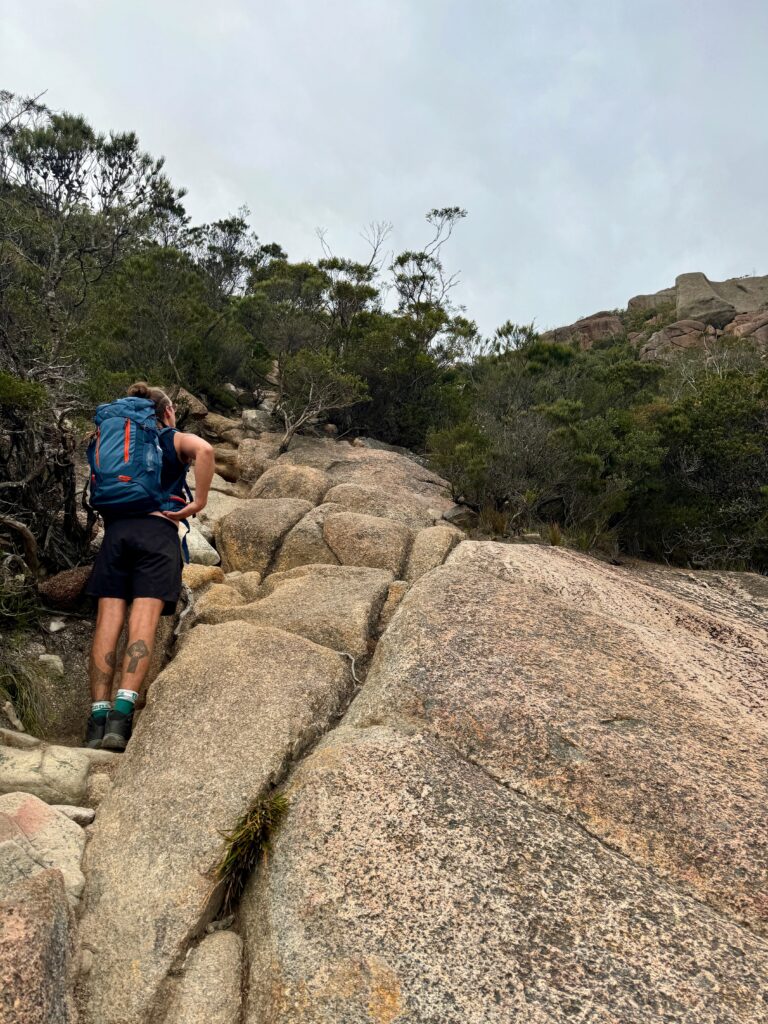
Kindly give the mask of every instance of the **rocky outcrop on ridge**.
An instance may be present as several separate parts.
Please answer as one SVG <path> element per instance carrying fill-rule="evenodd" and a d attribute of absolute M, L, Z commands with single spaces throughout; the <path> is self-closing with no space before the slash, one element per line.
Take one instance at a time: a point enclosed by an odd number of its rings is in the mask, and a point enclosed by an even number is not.
<path fill-rule="evenodd" d="M 651 295 L 638 295 L 628 301 L 628 310 L 654 310 L 673 303 L 677 320 L 699 320 L 718 328 L 723 328 L 739 314 L 753 313 L 768 304 L 768 276 L 751 276 L 729 279 L 723 282 L 712 282 L 702 272 L 680 274 L 676 279 L 675 286 Z"/>
<path fill-rule="evenodd" d="M 646 314 L 648 328 L 659 326 L 656 331 L 634 330 L 627 336 L 638 348 L 642 360 L 667 359 L 676 352 L 688 349 L 703 349 L 720 338 L 727 342 L 739 339 L 748 340 L 768 353 L 768 276 L 735 278 L 720 282 L 712 282 L 701 272 L 678 275 L 674 287 L 663 289 L 656 293 L 635 296 L 627 301 L 628 314 Z M 582 349 L 590 349 L 595 343 L 623 336 L 625 329 L 621 316 L 615 311 L 603 311 L 581 319 L 572 324 L 545 332 L 541 340 L 562 343 L 575 343 Z"/>
<path fill-rule="evenodd" d="M 304 436 L 280 456 L 275 434 L 222 442 L 221 474 L 203 522 L 222 564 L 190 564 L 183 574 L 190 598 L 170 660 L 152 684 L 131 742 L 101 794 L 82 865 L 86 885 L 78 906 L 79 1018 L 86 1024 L 355 1024 L 613 1021 L 623 1024 L 758 1024 L 768 1005 L 768 853 L 764 817 L 768 760 L 768 581 L 748 574 L 687 572 L 643 565 L 612 566 L 561 548 L 473 541 L 448 522 L 457 516 L 443 481 L 402 453 Z M 214 875 L 227 831 L 250 805 L 278 792 L 288 799 L 288 812 L 233 912 L 225 917 Z M 57 968 L 65 998 L 69 960 Z M 229 420 L 218 429 L 236 438 Z"/>

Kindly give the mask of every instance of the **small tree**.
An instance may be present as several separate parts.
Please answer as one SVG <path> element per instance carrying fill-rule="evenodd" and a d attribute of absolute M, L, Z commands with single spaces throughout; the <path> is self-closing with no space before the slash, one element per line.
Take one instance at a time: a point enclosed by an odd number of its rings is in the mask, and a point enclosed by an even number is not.
<path fill-rule="evenodd" d="M 278 396 L 275 407 L 276 414 L 282 418 L 285 429 L 278 451 L 285 452 L 297 430 L 315 418 L 329 411 L 341 409 L 368 400 L 366 385 L 360 377 L 346 372 L 332 352 L 327 349 L 303 349 L 296 353 L 285 357 L 280 363 L 278 369 Z"/>

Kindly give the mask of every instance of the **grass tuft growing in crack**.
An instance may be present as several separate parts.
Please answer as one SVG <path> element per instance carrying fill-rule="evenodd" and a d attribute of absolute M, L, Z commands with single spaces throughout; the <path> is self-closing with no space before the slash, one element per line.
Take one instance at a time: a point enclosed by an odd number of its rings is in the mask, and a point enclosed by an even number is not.
<path fill-rule="evenodd" d="M 248 880 L 263 857 L 268 853 L 272 835 L 288 811 L 289 803 L 285 795 L 273 794 L 255 800 L 238 820 L 230 831 L 221 833 L 226 842 L 226 847 L 216 870 L 216 884 L 222 887 L 223 902 L 220 914 L 226 916 L 234 911 Z"/>
<path fill-rule="evenodd" d="M 7 644 L 0 667 L 0 709 L 8 700 L 27 732 L 36 736 L 44 735 L 46 727 L 49 723 L 49 708 L 44 689 L 44 675 L 37 666 L 19 648 L 18 644 L 11 639 Z"/>

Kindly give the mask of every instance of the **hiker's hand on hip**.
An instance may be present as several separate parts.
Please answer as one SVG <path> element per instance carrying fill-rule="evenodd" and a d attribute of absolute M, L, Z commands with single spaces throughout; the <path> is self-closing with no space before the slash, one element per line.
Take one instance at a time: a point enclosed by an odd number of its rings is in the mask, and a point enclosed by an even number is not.
<path fill-rule="evenodd" d="M 185 520 L 200 511 L 205 507 L 205 503 L 195 500 L 176 511 L 164 511 L 163 515 L 171 521 L 178 522 Z"/>

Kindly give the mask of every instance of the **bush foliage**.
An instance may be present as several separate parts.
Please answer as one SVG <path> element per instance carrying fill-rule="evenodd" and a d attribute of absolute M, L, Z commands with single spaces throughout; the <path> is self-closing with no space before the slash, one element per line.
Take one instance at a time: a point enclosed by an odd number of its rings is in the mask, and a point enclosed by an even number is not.
<path fill-rule="evenodd" d="M 443 265 L 446 242 L 466 214 L 459 206 L 429 210 L 424 244 L 386 258 L 388 224 L 371 225 L 365 259 L 354 260 L 334 254 L 321 234 L 322 258 L 294 263 L 277 243 L 259 240 L 244 209 L 209 224 L 193 225 L 184 208 L 184 193 L 169 182 L 161 162 L 144 153 L 133 133 L 100 134 L 79 116 L 51 111 L 37 102 L 0 92 L 0 547 L 23 557 L 33 535 L 39 548 L 33 560 L 48 570 L 77 563 L 87 548 L 89 529 L 77 507 L 74 425 L 88 420 L 96 403 L 119 395 L 137 377 L 170 387 L 184 385 L 216 409 L 235 414 L 239 407 L 226 383 L 249 392 L 275 386 L 288 444 L 292 432 L 320 415 L 330 418 L 344 435 L 363 434 L 428 453 L 460 499 L 476 507 L 485 530 L 508 537 L 536 528 L 554 542 L 621 550 L 689 565 L 768 569 L 768 372 L 761 354 L 743 346 L 697 353 L 663 364 L 639 361 L 637 342 L 675 317 L 673 308 L 621 314 L 625 332 L 588 350 L 541 340 L 533 327 L 506 322 L 487 340 L 453 301 L 456 278 Z"/>

